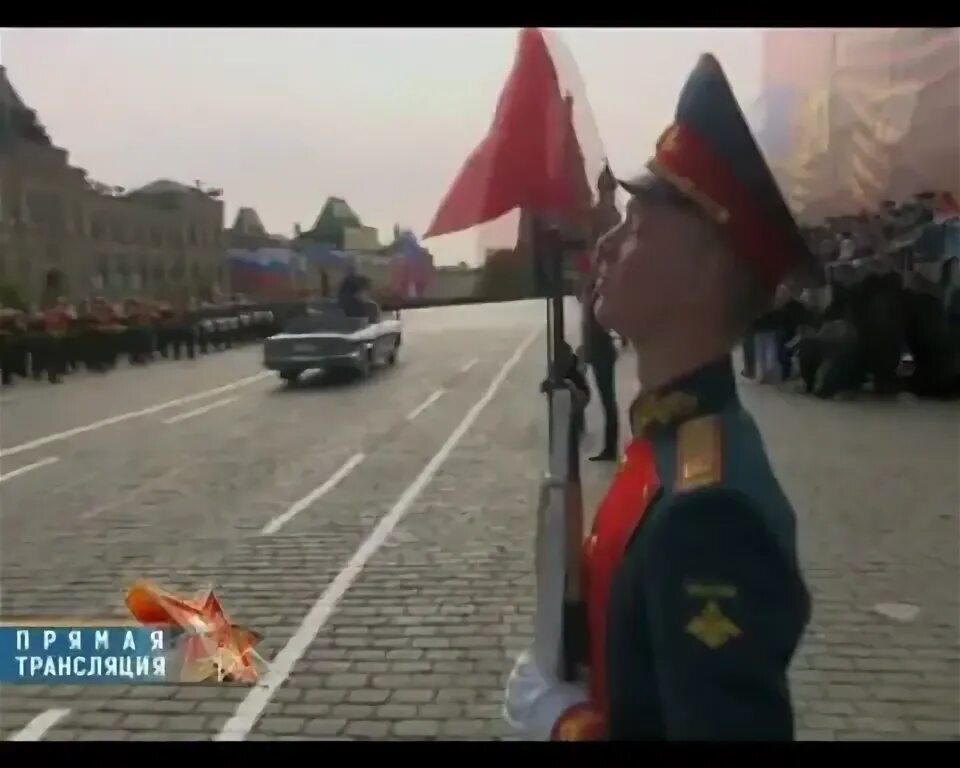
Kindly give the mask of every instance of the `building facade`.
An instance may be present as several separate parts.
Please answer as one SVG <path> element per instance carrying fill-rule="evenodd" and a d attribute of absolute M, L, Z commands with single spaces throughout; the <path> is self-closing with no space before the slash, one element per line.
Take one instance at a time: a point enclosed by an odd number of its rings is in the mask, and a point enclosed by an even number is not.
<path fill-rule="evenodd" d="M 192 187 L 170 181 L 156 181 L 132 192 L 91 181 L 84 170 L 70 165 L 68 153 L 53 144 L 34 113 L 23 102 L 7 78 L 6 70 L 0 65 L 0 284 L 18 293 L 26 303 L 39 306 L 62 295 L 77 301 L 97 294 L 116 299 L 131 296 L 148 296 L 171 300 L 209 298 L 227 286 L 221 191 Z"/>

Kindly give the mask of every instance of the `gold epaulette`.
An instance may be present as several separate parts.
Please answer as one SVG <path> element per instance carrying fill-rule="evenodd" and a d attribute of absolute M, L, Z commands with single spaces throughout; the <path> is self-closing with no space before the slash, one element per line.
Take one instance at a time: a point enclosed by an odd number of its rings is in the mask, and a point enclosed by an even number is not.
<path fill-rule="evenodd" d="M 695 412 L 698 404 L 696 397 L 686 392 L 679 391 L 663 395 L 652 393 L 640 394 L 632 404 L 629 411 L 632 432 L 634 436 L 640 436 L 653 424 L 667 425 L 678 423 L 687 418 Z"/>
<path fill-rule="evenodd" d="M 677 453 L 675 491 L 680 492 L 687 492 L 719 483 L 722 477 L 722 453 L 723 449 L 721 421 L 717 415 L 711 414 L 690 420 L 680 425 L 677 434 Z"/>

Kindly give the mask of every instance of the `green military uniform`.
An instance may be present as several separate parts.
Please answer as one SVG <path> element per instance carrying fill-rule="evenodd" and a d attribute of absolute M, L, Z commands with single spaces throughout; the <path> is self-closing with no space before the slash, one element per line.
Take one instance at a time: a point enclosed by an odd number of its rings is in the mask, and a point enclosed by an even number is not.
<path fill-rule="evenodd" d="M 724 359 L 705 366 L 651 396 L 639 398 L 631 412 L 635 439 L 650 442 L 660 489 L 625 552 L 611 583 L 607 643 L 608 736 L 613 739 L 714 740 L 735 738 L 784 740 L 793 737 L 793 715 L 786 676 L 787 665 L 810 617 L 810 600 L 796 560 L 795 514 L 772 471 L 757 427 L 738 399 L 731 360 Z"/>

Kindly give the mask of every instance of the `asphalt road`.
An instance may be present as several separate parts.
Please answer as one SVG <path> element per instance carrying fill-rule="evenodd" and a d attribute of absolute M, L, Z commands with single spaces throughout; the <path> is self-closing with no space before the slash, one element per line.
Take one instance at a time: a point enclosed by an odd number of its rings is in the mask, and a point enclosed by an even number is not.
<path fill-rule="evenodd" d="M 60 386 L 30 384 L 5 390 L 0 405 L 0 615 L 123 616 L 124 588 L 140 576 L 189 592 L 214 584 L 231 616 L 261 632 L 272 669 L 259 687 L 115 686 L 62 687 L 4 686 L 0 691 L 0 738 L 45 739 L 501 738 L 507 735 L 500 716 L 501 685 L 516 653 L 530 641 L 532 512 L 544 459 L 545 405 L 536 389 L 544 368 L 543 306 L 537 303 L 405 312 L 405 337 L 399 363 L 360 383 L 307 382 L 291 390 L 259 368 L 259 348 L 246 348 L 102 376 L 79 376 Z M 815 601 L 815 618 L 793 671 L 800 738 L 956 738 L 958 734 L 958 524 L 960 464 L 956 407 L 912 401 L 823 403 L 780 389 L 744 384 L 742 396 L 758 418 L 784 485 L 799 510 L 803 555 Z M 603 492 L 604 469 L 587 467 L 589 499 Z M 620 403 L 631 395 L 631 355 L 620 366 Z"/>

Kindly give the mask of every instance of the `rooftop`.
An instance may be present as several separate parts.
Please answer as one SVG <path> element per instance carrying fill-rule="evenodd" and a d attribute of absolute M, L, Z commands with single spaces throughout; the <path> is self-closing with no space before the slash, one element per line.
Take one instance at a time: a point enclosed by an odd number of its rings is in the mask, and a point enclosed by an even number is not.
<path fill-rule="evenodd" d="M 49 136 L 37 117 L 36 112 L 27 106 L 10 81 L 5 67 L 0 64 L 0 137 L 13 137 L 17 139 L 45 146 L 53 146 Z"/>

